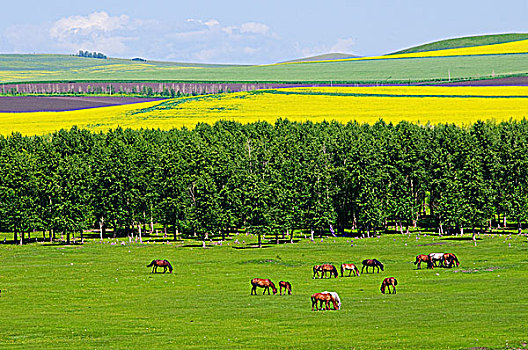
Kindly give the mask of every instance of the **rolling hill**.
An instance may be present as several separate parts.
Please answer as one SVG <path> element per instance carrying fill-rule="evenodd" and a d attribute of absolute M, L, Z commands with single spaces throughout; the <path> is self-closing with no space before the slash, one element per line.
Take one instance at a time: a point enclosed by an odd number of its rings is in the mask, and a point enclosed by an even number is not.
<path fill-rule="evenodd" d="M 497 44 L 528 39 L 528 33 L 512 33 L 510 34 L 504 34 L 484 35 L 463 37 L 443 40 L 433 42 L 421 45 L 398 51 L 390 54 L 400 54 L 439 50 L 461 48 L 477 46 Z"/>

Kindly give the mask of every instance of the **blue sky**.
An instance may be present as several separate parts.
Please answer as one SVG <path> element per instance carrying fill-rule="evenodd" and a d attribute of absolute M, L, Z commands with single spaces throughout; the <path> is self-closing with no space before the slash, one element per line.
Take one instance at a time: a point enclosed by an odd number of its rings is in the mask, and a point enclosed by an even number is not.
<path fill-rule="evenodd" d="M 462 36 L 497 33 L 528 32 L 528 0 L 478 1 L 471 0 L 445 1 L 411 0 L 362 0 L 290 1 L 286 0 L 246 1 L 231 0 L 215 1 L 204 0 L 138 1 L 124 0 L 58 1 L 27 0 L 3 2 L 0 17 L 0 53 L 76 53 L 79 49 L 102 52 L 112 57 L 143 57 L 149 59 L 189 62 L 262 64 L 331 52 L 342 52 L 364 56 L 382 54 L 437 40 Z"/>

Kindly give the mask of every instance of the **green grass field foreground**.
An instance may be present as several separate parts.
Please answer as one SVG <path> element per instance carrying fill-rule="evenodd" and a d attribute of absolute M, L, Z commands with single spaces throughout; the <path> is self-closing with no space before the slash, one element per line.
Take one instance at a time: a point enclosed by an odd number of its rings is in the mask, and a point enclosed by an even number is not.
<path fill-rule="evenodd" d="M 422 233 L 405 236 L 394 234 L 362 239 L 324 237 L 312 242 L 306 238 L 295 244 L 268 245 L 261 249 L 249 248 L 253 237 L 242 234 L 220 245 L 209 244 L 205 249 L 194 241 L 140 244 L 112 240 L 102 243 L 91 241 L 83 245 L 68 246 L 39 243 L 23 246 L 1 245 L 0 284 L 1 293 L 0 348 L 16 345 L 20 348 L 120 348 L 124 349 L 201 348 L 275 348 L 442 349 L 449 348 L 488 349 L 528 348 L 528 242 L 525 236 L 503 234 L 481 235 L 476 246 L 469 236 L 440 236 Z M 364 258 L 377 258 L 385 264 L 385 272 L 334 279 L 312 279 L 313 264 L 352 262 L 359 266 Z M 461 267 L 417 270 L 413 262 L 416 255 L 433 252 L 454 252 L 459 258 Z M 264 295 L 250 296 L 250 280 L 255 277 L 270 278 L 277 284 L 281 280 L 291 281 L 293 288 L 292 296 Z M 326 290 L 338 292 L 343 303 L 340 311 L 311 311 L 310 294 Z M 152 274 L 146 266 L 152 259 L 168 259 L 175 268 L 172 274 Z M 398 281 L 397 294 L 382 295 L 379 289 L 382 278 L 394 275 Z"/>

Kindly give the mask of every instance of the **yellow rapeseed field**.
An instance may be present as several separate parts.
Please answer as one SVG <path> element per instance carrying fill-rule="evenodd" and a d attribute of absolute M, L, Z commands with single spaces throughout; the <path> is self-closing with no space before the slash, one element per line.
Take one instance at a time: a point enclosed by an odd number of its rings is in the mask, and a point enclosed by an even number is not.
<path fill-rule="evenodd" d="M 27 135 L 48 133 L 63 128 L 69 128 L 74 125 L 93 130 L 106 130 L 117 127 L 170 129 L 184 127 L 193 128 L 198 122 L 213 123 L 219 120 L 234 120 L 244 123 L 259 121 L 267 121 L 272 123 L 279 118 L 286 118 L 293 121 L 311 121 L 315 122 L 335 120 L 344 123 L 351 121 L 357 121 L 361 123 L 374 123 L 381 118 L 387 122 L 397 123 L 403 120 L 422 124 L 453 123 L 460 125 L 468 125 L 479 120 L 491 120 L 500 121 L 512 119 L 518 120 L 528 116 L 528 87 L 454 87 L 387 86 L 383 87 L 329 87 L 278 89 L 215 95 L 188 97 L 129 105 L 63 112 L 13 113 L 0 113 L 0 133 L 5 134 L 17 131 Z"/>
<path fill-rule="evenodd" d="M 298 62 L 294 62 L 278 63 L 281 64 L 301 64 L 323 62 L 356 61 L 367 60 L 390 59 L 413 58 L 438 57 L 455 56 L 478 55 L 505 54 L 509 54 L 528 53 L 528 40 L 517 41 L 497 44 L 485 45 L 461 48 L 438 50 L 410 53 L 378 56 L 362 57 L 320 61 Z"/>

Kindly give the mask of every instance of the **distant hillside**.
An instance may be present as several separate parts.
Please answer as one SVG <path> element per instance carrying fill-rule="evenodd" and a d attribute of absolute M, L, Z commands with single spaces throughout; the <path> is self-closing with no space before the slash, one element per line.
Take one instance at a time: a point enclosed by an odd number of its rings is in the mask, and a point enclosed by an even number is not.
<path fill-rule="evenodd" d="M 503 34 L 489 35 L 473 36 L 450 39 L 438 41 L 410 48 L 392 53 L 389 55 L 395 54 L 414 53 L 419 52 L 430 51 L 459 48 L 503 43 L 528 39 L 528 33 L 513 33 L 511 34 Z"/>
<path fill-rule="evenodd" d="M 340 53 L 327 53 L 329 54 L 325 54 L 296 59 L 283 62 L 281 63 L 289 63 L 306 62 L 319 61 L 330 60 L 334 60 L 360 57 L 352 54 Z"/>

